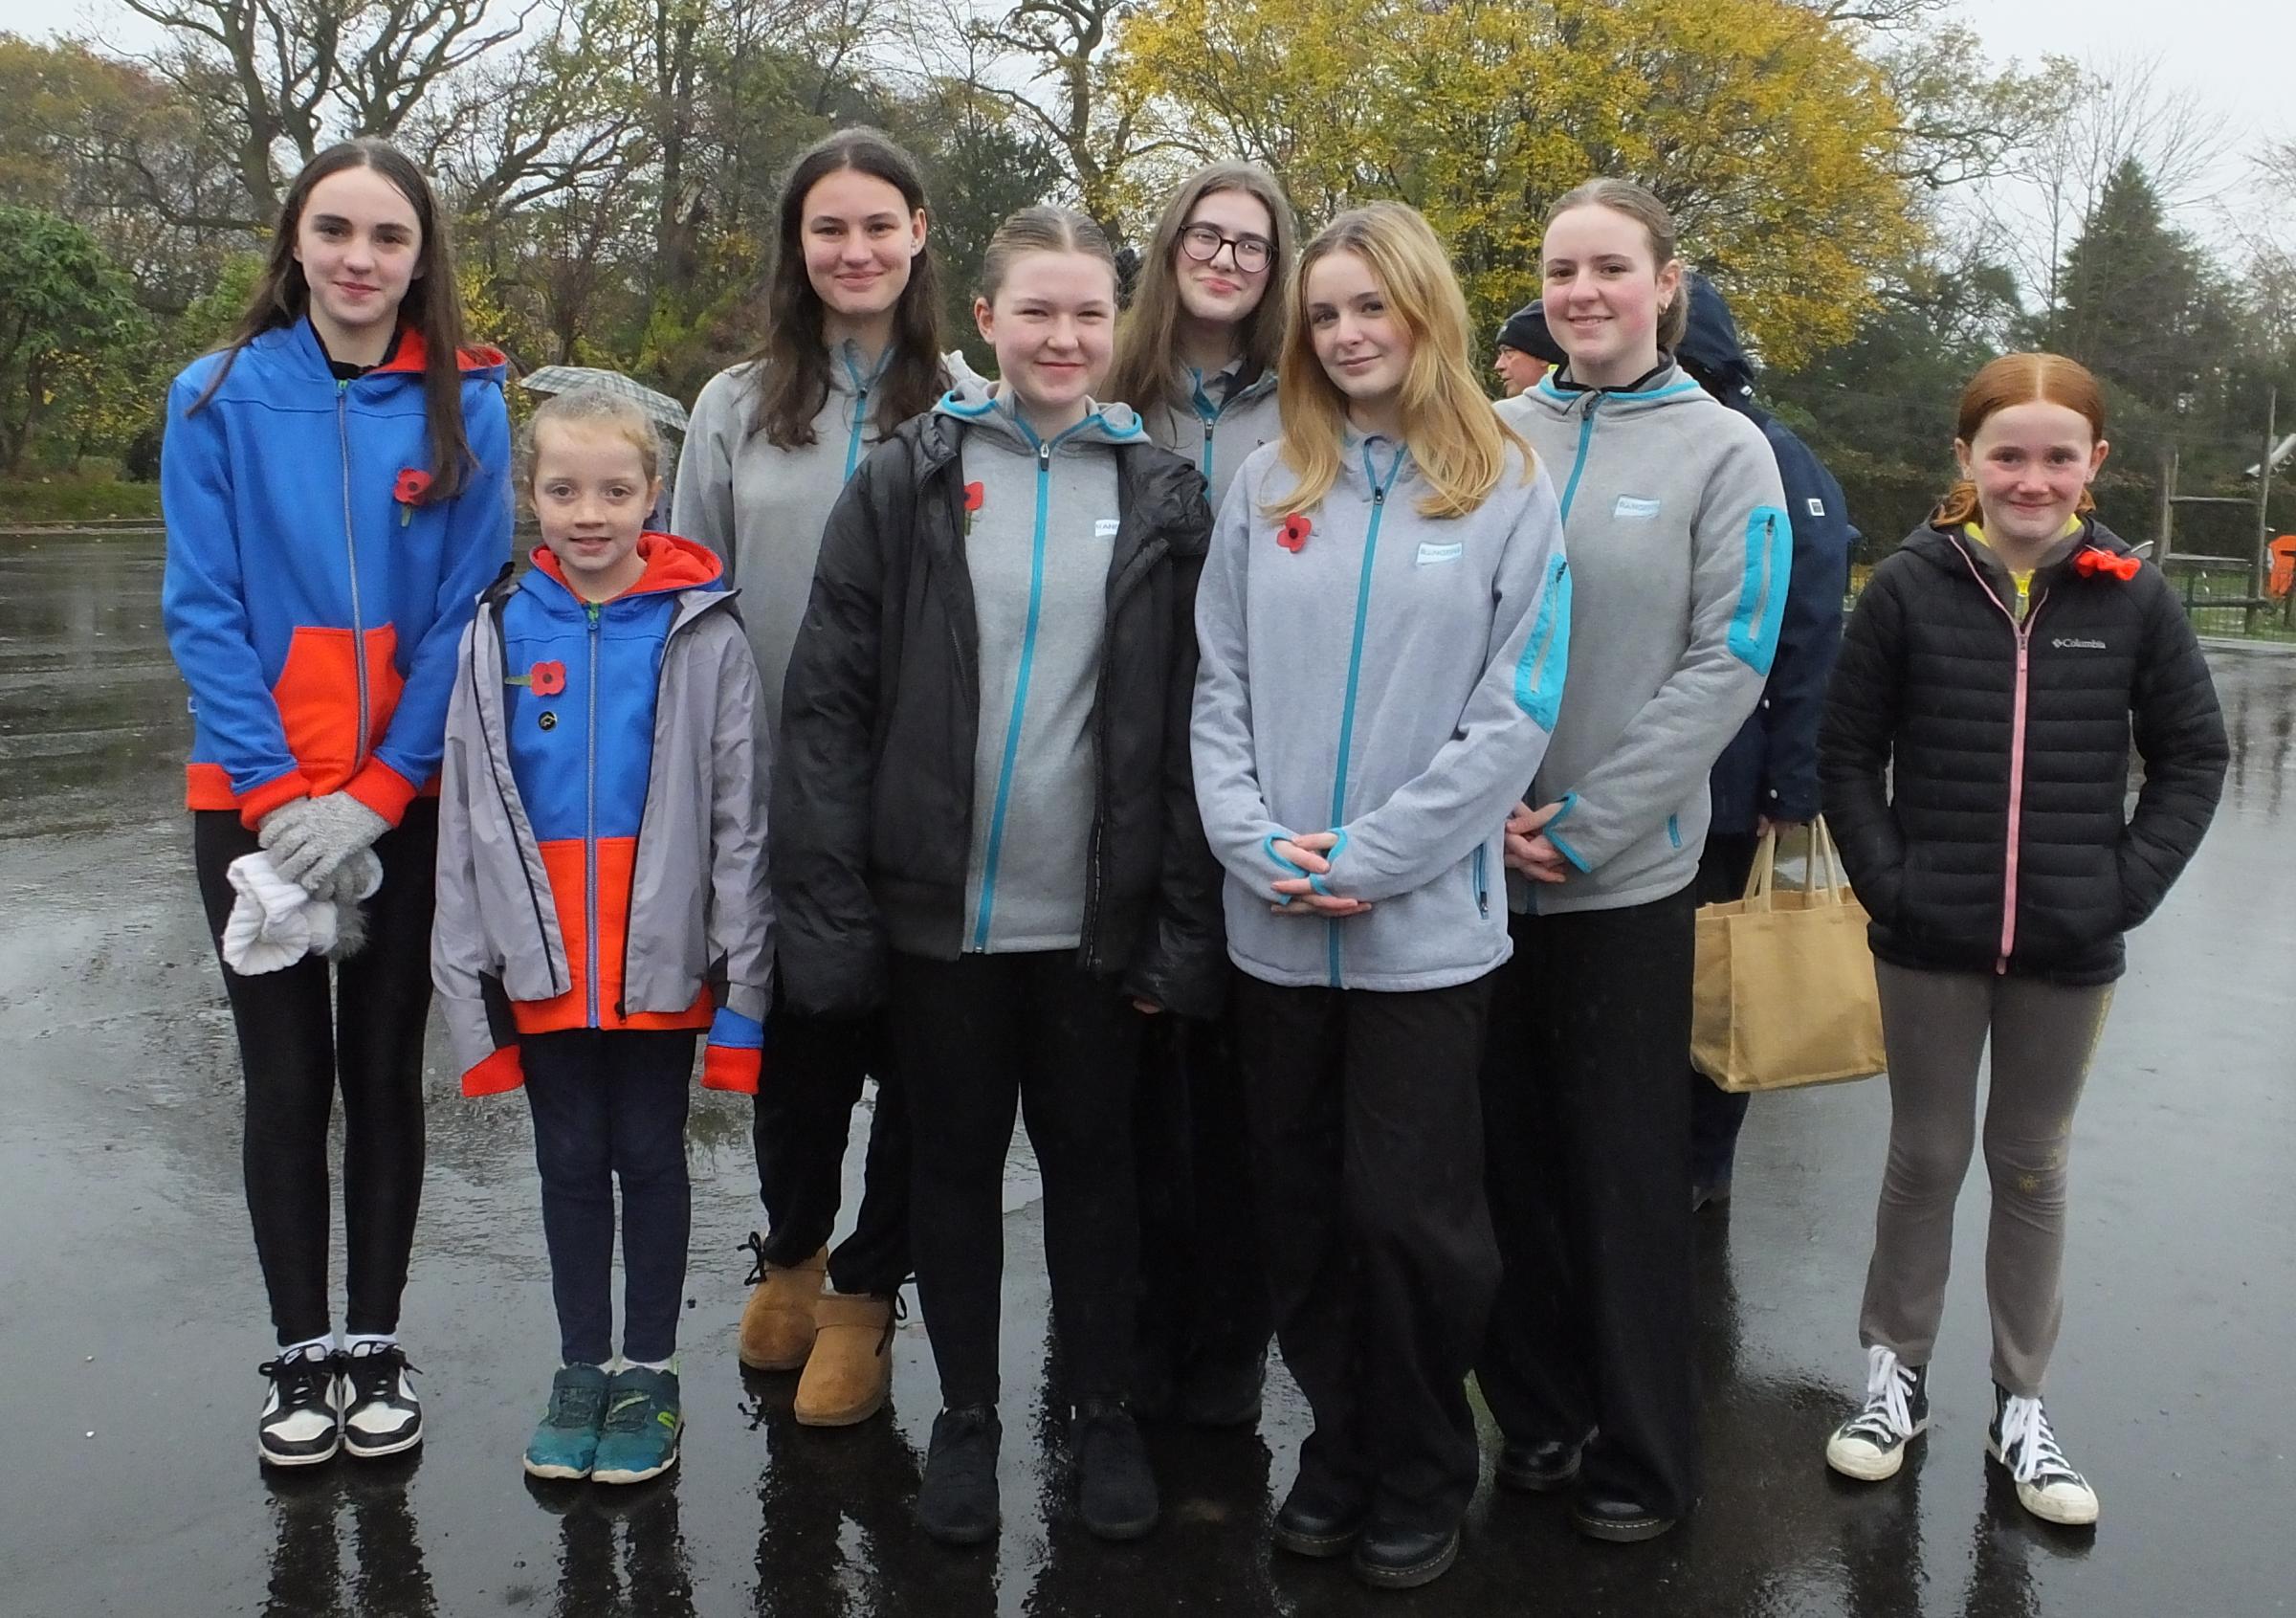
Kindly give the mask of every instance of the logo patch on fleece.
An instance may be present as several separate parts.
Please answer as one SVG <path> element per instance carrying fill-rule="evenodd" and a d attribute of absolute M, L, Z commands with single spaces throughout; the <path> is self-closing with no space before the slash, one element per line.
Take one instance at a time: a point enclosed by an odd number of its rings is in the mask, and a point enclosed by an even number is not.
<path fill-rule="evenodd" d="M 1451 563 L 1460 560 L 1464 553 L 1463 541 L 1445 543 L 1422 543 L 1418 547 L 1416 555 L 1416 565 L 1424 566 Z"/>
<path fill-rule="evenodd" d="M 1645 521 L 1655 520 L 1661 512 L 1661 500 L 1623 495 L 1618 498 L 1614 509 L 1614 518 L 1622 520 Z"/>
<path fill-rule="evenodd" d="M 1805 498 L 1805 506 L 1809 515 L 1814 518 L 1821 518 L 1825 516 L 1825 506 L 1821 499 L 1814 497 Z"/>
<path fill-rule="evenodd" d="M 1104 541 L 1110 541 L 1116 537 L 1120 527 L 1120 519 L 1101 519 L 1094 521 L 1094 539 Z"/>

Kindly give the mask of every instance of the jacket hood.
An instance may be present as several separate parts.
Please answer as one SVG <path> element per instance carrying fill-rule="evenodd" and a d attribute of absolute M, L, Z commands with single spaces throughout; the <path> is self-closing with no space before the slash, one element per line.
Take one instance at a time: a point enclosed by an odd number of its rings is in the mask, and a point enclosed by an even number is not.
<path fill-rule="evenodd" d="M 1743 410 L 1750 406 L 1754 388 L 1754 367 L 1746 353 L 1728 304 L 1714 285 L 1701 274 L 1689 276 L 1688 329 L 1674 356 L 1680 365 L 1725 405 Z"/>
<path fill-rule="evenodd" d="M 857 395 L 865 388 L 872 386 L 882 378 L 894 356 L 894 348 L 890 344 L 872 363 L 864 354 L 857 343 L 849 338 L 829 348 L 828 384 L 833 391 L 848 395 Z"/>
<path fill-rule="evenodd" d="M 1582 408 L 1591 393 L 1602 396 L 1603 420 L 1671 408 L 1697 398 L 1704 389 L 1678 366 L 1667 360 L 1656 374 L 1645 379 L 1633 389 L 1589 389 L 1571 383 L 1553 370 L 1512 402 L 1562 418 Z"/>
<path fill-rule="evenodd" d="M 1145 429 L 1129 406 L 1119 403 L 1099 404 L 1088 399 L 1085 419 L 1048 441 L 1019 415 L 1001 384 L 989 382 L 973 372 L 960 379 L 936 406 L 934 413 L 999 435 L 1031 454 L 1049 444 L 1088 443 L 1121 445 L 1147 442 Z"/>
<path fill-rule="evenodd" d="M 1271 368 L 1263 370 L 1247 382 L 1238 383 L 1245 361 L 1240 356 L 1220 369 L 1207 374 L 1193 367 L 1182 367 L 1181 373 L 1189 384 L 1191 401 L 1200 414 L 1209 416 L 1272 394 L 1276 386 L 1276 372 Z M 1225 397 L 1215 403 L 1206 386 L 1223 378 L 1229 378 Z"/>
<path fill-rule="evenodd" d="M 724 591 L 723 565 L 718 557 L 696 543 L 667 534 L 647 531 L 639 540 L 637 553 L 647 565 L 639 580 L 614 600 L 645 595 L 681 592 L 689 590 Z M 521 579 L 519 587 L 531 590 L 556 610 L 583 610 L 584 603 L 567 584 L 559 561 L 546 545 L 538 544 L 533 554 L 534 568 Z"/>

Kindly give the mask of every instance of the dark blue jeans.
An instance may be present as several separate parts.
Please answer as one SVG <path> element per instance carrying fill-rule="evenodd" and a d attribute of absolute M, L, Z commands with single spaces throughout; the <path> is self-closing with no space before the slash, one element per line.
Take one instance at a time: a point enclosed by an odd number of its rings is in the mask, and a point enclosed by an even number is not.
<path fill-rule="evenodd" d="M 546 1241 L 565 1362 L 603 1364 L 612 1357 L 611 1267 L 615 1234 L 614 1181 L 620 1185 L 625 1274 L 624 1356 L 631 1361 L 661 1362 L 673 1357 L 688 1252 L 691 1208 L 684 1138 L 697 1033 L 685 1031 L 578 1031 L 520 1036 L 521 1064 L 534 1120 Z"/>

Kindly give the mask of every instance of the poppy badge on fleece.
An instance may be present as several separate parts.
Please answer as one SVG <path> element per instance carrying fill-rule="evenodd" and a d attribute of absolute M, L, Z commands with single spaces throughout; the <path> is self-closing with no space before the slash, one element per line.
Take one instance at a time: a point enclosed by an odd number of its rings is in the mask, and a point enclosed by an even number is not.
<path fill-rule="evenodd" d="M 1285 518 L 1280 529 L 1277 543 L 1295 555 L 1302 549 L 1312 532 L 1312 521 L 1302 513 L 1292 513 Z"/>
<path fill-rule="evenodd" d="M 394 498 L 402 508 L 402 527 L 410 522 L 412 511 L 432 484 L 432 477 L 429 472 L 415 468 L 405 468 L 398 473 L 394 486 Z"/>

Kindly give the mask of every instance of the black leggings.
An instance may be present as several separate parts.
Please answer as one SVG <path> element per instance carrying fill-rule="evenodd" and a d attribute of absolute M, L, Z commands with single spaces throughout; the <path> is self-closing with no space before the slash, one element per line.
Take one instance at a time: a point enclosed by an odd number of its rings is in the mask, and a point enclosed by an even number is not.
<path fill-rule="evenodd" d="M 330 1217 L 327 1138 L 335 1090 L 341 1084 L 345 1124 L 343 1177 L 348 1256 L 346 1330 L 355 1335 L 395 1332 L 418 1211 L 425 1158 L 422 1077 L 423 1044 L 430 996 L 430 951 L 438 815 L 435 800 L 417 799 L 397 828 L 376 842 L 384 884 L 366 906 L 369 938 L 363 951 L 331 974 L 327 962 L 312 956 L 277 972 L 253 976 L 222 971 L 240 1046 L 246 1098 L 243 1167 L 250 1211 L 278 1341 L 284 1345 L 323 1336 L 331 1329 L 328 1286 Z M 233 810 L 202 810 L 194 814 L 195 867 L 211 936 L 218 941 L 235 898 L 226 874 L 231 861 L 259 847 Z"/>

